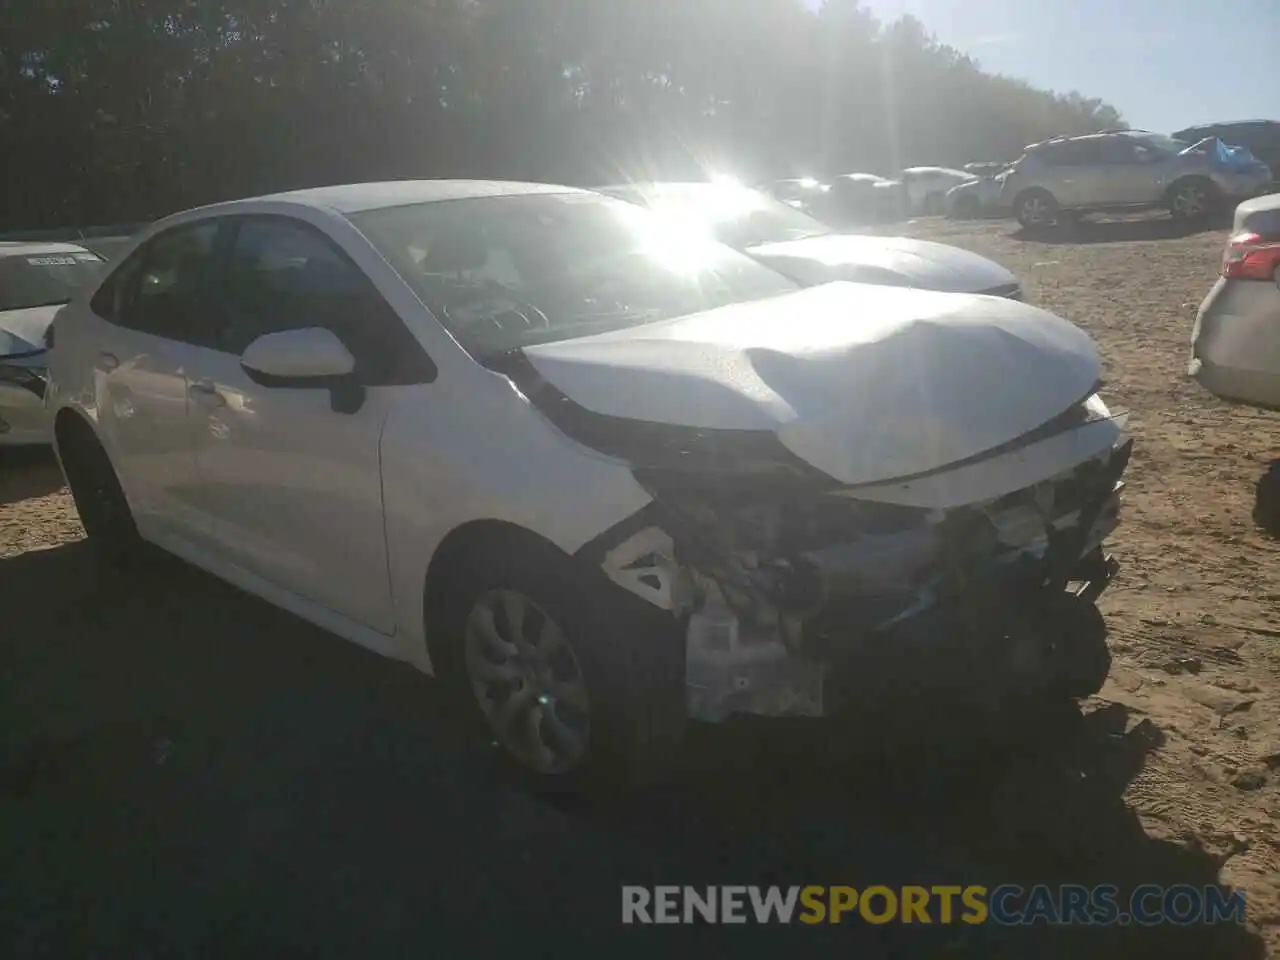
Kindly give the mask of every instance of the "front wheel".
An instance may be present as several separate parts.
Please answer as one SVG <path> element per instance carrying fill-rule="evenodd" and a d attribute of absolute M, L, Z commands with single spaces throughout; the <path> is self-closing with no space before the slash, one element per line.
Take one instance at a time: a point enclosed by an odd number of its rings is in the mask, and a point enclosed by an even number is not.
<path fill-rule="evenodd" d="M 1032 190 L 1020 195 L 1015 204 L 1015 216 L 1022 227 L 1029 230 L 1044 228 L 1056 223 L 1059 215 L 1059 207 L 1054 197 L 1045 190 Z"/>
<path fill-rule="evenodd" d="M 1215 205 L 1215 194 L 1211 182 L 1197 178 L 1189 178 L 1173 185 L 1169 197 L 1169 211 L 1174 219 L 1187 221 L 1205 219 L 1212 213 Z"/>
<path fill-rule="evenodd" d="M 450 579 L 450 608 L 441 625 L 450 641 L 443 672 L 464 701 L 483 740 L 498 747 L 508 769 L 538 790 L 579 791 L 640 785 L 666 770 L 676 753 L 685 722 L 683 643 L 670 616 L 654 617 L 645 604 L 545 544 L 481 550 L 466 558 Z"/>

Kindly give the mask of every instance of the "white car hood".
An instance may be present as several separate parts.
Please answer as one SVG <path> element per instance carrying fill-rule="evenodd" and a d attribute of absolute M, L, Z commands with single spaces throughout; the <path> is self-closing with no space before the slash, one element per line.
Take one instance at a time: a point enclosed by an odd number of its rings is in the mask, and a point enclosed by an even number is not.
<path fill-rule="evenodd" d="M 798 240 L 758 245 L 745 251 L 752 257 L 804 284 L 811 285 L 837 280 L 892 284 L 952 292 L 977 293 L 1016 284 L 1018 279 L 1001 265 L 972 252 L 948 245 L 910 238 L 847 234 L 832 234 Z"/>
<path fill-rule="evenodd" d="M 523 352 L 542 377 L 583 408 L 606 416 L 708 429 L 772 431 L 793 453 L 845 484 L 868 483 L 909 476 L 949 465 L 995 448 L 1049 421 L 1089 395 L 1101 376 L 1096 344 L 1081 329 L 1043 310 L 1016 301 L 842 282 L 620 331 L 528 347 Z"/>
<path fill-rule="evenodd" d="M 44 338 L 47 328 L 62 305 L 52 305 L 18 310 L 0 311 L 0 358 L 8 356 L 25 354 L 44 349 Z"/>

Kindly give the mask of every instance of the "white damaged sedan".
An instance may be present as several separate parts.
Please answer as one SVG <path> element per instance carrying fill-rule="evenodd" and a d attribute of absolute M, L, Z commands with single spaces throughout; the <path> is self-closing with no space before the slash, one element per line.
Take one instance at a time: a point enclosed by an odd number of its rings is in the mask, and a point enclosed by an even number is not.
<path fill-rule="evenodd" d="M 59 457 L 91 541 L 110 559 L 134 558 L 145 540 L 344 637 L 457 684 L 476 729 L 533 778 L 558 783 L 641 769 L 670 754 L 688 720 L 719 721 L 733 714 L 823 716 L 885 696 L 981 682 L 995 698 L 1010 690 L 1071 698 L 1094 693 L 1110 665 L 1094 602 L 1116 570 L 1101 543 L 1113 531 L 1131 440 L 1098 396 L 1099 360 L 1092 340 L 1069 322 L 1015 300 L 840 282 L 804 289 L 746 256 L 698 236 L 674 235 L 655 215 L 625 202 L 567 188 L 500 183 L 424 181 L 332 187 L 228 203 L 178 214 L 150 226 L 105 278 L 57 316 L 46 396 Z"/>

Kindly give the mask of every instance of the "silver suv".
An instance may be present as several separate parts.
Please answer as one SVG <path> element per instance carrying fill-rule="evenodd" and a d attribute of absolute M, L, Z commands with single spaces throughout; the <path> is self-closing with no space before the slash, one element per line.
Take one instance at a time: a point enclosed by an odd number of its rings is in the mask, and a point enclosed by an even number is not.
<path fill-rule="evenodd" d="M 1255 160 L 1232 164 L 1223 162 L 1209 145 L 1194 150 L 1192 145 L 1161 134 L 1126 130 L 1051 140 L 1029 146 L 1005 180 L 1001 198 L 1025 228 L 1041 227 L 1090 212 L 1167 208 L 1173 217 L 1190 219 L 1208 216 L 1214 209 L 1261 193 L 1270 182 L 1270 169 Z"/>

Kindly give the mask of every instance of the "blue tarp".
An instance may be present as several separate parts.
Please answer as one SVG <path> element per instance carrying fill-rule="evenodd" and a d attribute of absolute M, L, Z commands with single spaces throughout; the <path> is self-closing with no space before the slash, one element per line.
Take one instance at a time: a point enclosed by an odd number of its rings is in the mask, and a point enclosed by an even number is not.
<path fill-rule="evenodd" d="M 1227 169 L 1244 170 L 1257 166 L 1261 162 L 1246 147 L 1229 145 L 1215 137 L 1208 137 L 1185 149 L 1181 154 L 1204 152 L 1208 154 L 1213 164 Z"/>

